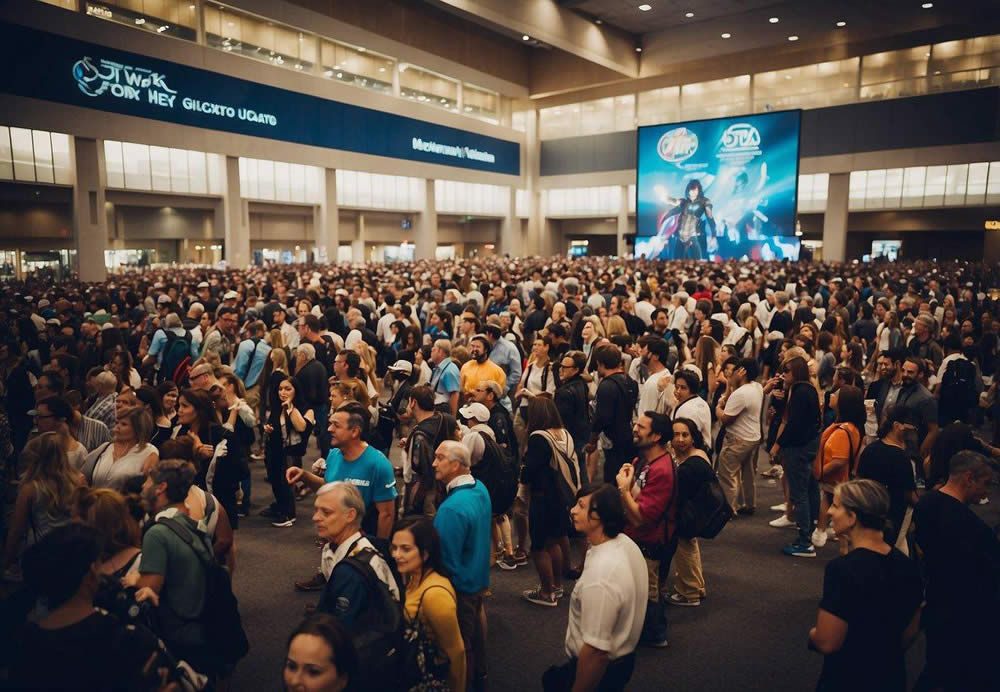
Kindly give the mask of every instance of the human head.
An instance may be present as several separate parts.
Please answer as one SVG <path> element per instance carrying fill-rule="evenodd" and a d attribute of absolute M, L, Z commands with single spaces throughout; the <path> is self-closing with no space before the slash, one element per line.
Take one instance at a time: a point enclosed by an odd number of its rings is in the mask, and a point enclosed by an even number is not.
<path fill-rule="evenodd" d="M 92 379 L 98 396 L 106 396 L 114 392 L 117 388 L 118 380 L 115 374 L 109 371 L 101 371 Z"/>
<path fill-rule="evenodd" d="M 653 360 L 661 365 L 666 365 L 669 357 L 669 348 L 666 341 L 656 336 L 648 335 L 643 337 L 639 340 L 640 352 L 643 363 L 648 366 Z"/>
<path fill-rule="evenodd" d="M 446 339 L 439 339 L 434 342 L 431 352 L 431 361 L 435 366 L 446 358 L 450 357 L 452 349 L 451 341 Z"/>
<path fill-rule="evenodd" d="M 405 577 L 415 577 L 419 579 L 430 570 L 434 571 L 447 577 L 448 573 L 442 558 L 440 537 L 431 520 L 424 517 L 413 516 L 402 519 L 394 528 L 391 543 L 391 554 L 401 575 Z"/>
<path fill-rule="evenodd" d="M 356 378 L 360 375 L 361 357 L 357 352 L 349 349 L 342 349 L 337 355 L 334 361 L 334 375 L 340 379 L 352 378 Z"/>
<path fill-rule="evenodd" d="M 319 537 L 337 545 L 360 529 L 366 510 L 364 501 L 357 487 L 347 482 L 337 481 L 323 485 L 317 492 L 313 520 Z"/>
<path fill-rule="evenodd" d="M 672 422 L 672 445 L 675 451 L 679 454 L 685 454 L 692 449 L 699 449 L 703 451 L 707 451 L 704 438 L 694 421 L 688 418 L 675 418 Z"/>
<path fill-rule="evenodd" d="M 734 377 L 738 380 L 741 385 L 747 383 L 755 381 L 759 373 L 759 367 L 756 360 L 752 358 L 740 358 L 736 364 L 733 373 Z"/>
<path fill-rule="evenodd" d="M 108 560 L 124 549 L 141 546 L 141 534 L 139 525 L 135 518 L 129 500 L 116 490 L 108 488 L 85 488 L 78 492 L 74 514 L 79 520 L 97 530 L 101 560 Z"/>
<path fill-rule="evenodd" d="M 833 502 L 828 512 L 836 535 L 848 536 L 857 528 L 882 531 L 889 511 L 890 499 L 887 491 L 881 483 L 868 479 L 855 479 L 836 485 Z"/>
<path fill-rule="evenodd" d="M 452 440 L 444 440 L 438 447 L 435 453 L 433 464 L 436 479 L 446 484 L 458 476 L 469 473 L 471 465 L 470 451 L 463 443 Z"/>
<path fill-rule="evenodd" d="M 896 405 L 887 409 L 883 414 L 883 419 L 878 432 L 879 438 L 884 438 L 891 434 L 897 439 L 902 440 L 906 432 L 915 428 L 919 423 L 919 417 L 917 413 L 914 409 L 907 406 Z"/>
<path fill-rule="evenodd" d="M 626 525 L 626 517 L 623 503 L 619 493 L 611 484 L 593 484 L 580 490 L 576 497 L 577 501 L 570 511 L 571 518 L 575 529 L 589 538 L 602 535 L 607 538 L 613 538 L 623 531 Z"/>
<path fill-rule="evenodd" d="M 863 433 L 867 416 L 864 404 L 864 393 L 860 388 L 850 385 L 844 385 L 835 391 L 831 397 L 831 404 L 837 413 L 836 422 L 841 423 L 852 423 L 858 431 Z"/>
<path fill-rule="evenodd" d="M 143 503 L 149 513 L 154 514 L 169 506 L 181 503 L 185 500 L 196 475 L 195 467 L 189 462 L 178 459 L 166 459 L 161 461 L 148 473 L 142 488 Z"/>
<path fill-rule="evenodd" d="M 64 426 L 68 426 L 74 419 L 73 409 L 65 398 L 53 396 L 37 402 L 35 410 L 35 421 L 40 433 L 65 431 Z"/>
<path fill-rule="evenodd" d="M 921 360 L 914 356 L 905 358 L 901 370 L 902 385 L 908 386 L 918 382 L 923 366 Z"/>
<path fill-rule="evenodd" d="M 341 449 L 355 445 L 362 440 L 367 430 L 367 422 L 361 414 L 355 410 L 342 408 L 331 413 L 329 425 L 332 446 Z"/>
<path fill-rule="evenodd" d="M 325 613 L 318 613 L 309 617 L 293 631 L 289 638 L 283 672 L 284 687 L 290 692 L 341 692 L 357 677 L 360 664 L 358 655 L 349 630 L 336 618 Z"/>
<path fill-rule="evenodd" d="M 950 488 L 955 489 L 966 504 L 977 504 L 989 495 L 989 489 L 994 477 L 996 470 L 984 455 L 968 450 L 962 450 L 953 456 L 949 463 L 949 476 L 947 484 Z"/>
<path fill-rule="evenodd" d="M 162 397 L 157 389 L 149 385 L 142 385 L 139 389 L 135 390 L 135 394 L 138 406 L 140 406 L 148 412 L 154 421 L 163 415 Z"/>
<path fill-rule="evenodd" d="M 469 348 L 472 358 L 479 363 L 484 363 L 488 358 L 490 352 L 491 346 L 489 339 L 484 334 L 476 334 L 471 340 L 469 344 Z"/>
<path fill-rule="evenodd" d="M 809 371 L 806 359 L 801 356 L 797 355 L 785 360 L 782 365 L 786 387 L 790 387 L 796 383 L 809 381 Z"/>
<path fill-rule="evenodd" d="M 476 388 L 472 393 L 472 399 L 477 403 L 481 403 L 490 409 L 499 402 L 503 395 L 503 391 L 498 382 L 491 380 L 479 381 Z"/>
<path fill-rule="evenodd" d="M 206 391 L 199 389 L 186 389 L 181 394 L 178 400 L 178 422 L 183 425 L 193 426 L 201 431 L 218 421 L 217 414 L 211 395 Z"/>
<path fill-rule="evenodd" d="M 171 412 L 175 411 L 179 394 L 179 390 L 176 384 L 171 381 L 165 381 L 156 388 L 161 397 L 161 401 L 165 412 Z"/>
<path fill-rule="evenodd" d="M 527 435 L 539 430 L 562 429 L 564 425 L 553 399 L 549 396 L 538 395 L 533 397 L 529 401 L 525 421 Z"/>
<path fill-rule="evenodd" d="M 633 442 L 640 451 L 664 447 L 669 443 L 672 437 L 672 426 L 669 416 L 653 411 L 647 411 L 638 417 L 633 427 Z"/>
<path fill-rule="evenodd" d="M 896 373 L 899 363 L 895 353 L 889 350 L 882 350 L 877 357 L 877 366 L 879 377 L 885 379 L 893 379 Z"/>
<path fill-rule="evenodd" d="M 564 382 L 578 375 L 582 375 L 586 364 L 586 356 L 580 351 L 570 351 L 563 355 L 560 361 L 559 370 L 560 380 Z"/>
<path fill-rule="evenodd" d="M 692 397 L 697 395 L 701 385 L 701 381 L 698 374 L 686 368 L 678 369 L 674 374 L 675 398 L 679 404 Z"/>
<path fill-rule="evenodd" d="M 154 430 L 154 423 L 151 415 L 145 408 L 137 406 L 123 410 L 117 418 L 113 434 L 115 442 L 127 442 L 141 447 L 151 440 Z"/>
<path fill-rule="evenodd" d="M 602 377 L 604 377 L 620 369 L 622 365 L 622 354 L 620 349 L 611 343 L 598 348 L 594 358 L 597 364 L 598 372 Z"/>
<path fill-rule="evenodd" d="M 97 532 L 91 527 L 76 523 L 72 523 L 52 530 L 37 543 L 26 550 L 22 559 L 23 574 L 26 582 L 32 585 L 49 610 L 53 610 L 64 604 L 84 588 L 91 600 L 96 593 L 99 582 L 99 564 L 100 552 Z"/>

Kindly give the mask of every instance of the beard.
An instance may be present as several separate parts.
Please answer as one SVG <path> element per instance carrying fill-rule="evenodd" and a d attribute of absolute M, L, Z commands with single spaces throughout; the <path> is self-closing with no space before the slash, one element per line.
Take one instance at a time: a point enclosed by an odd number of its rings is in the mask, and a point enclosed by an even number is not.
<path fill-rule="evenodd" d="M 482 354 L 482 355 L 475 356 L 475 359 L 477 363 L 482 364 L 486 362 L 487 358 L 488 358 L 486 354 Z"/>
<path fill-rule="evenodd" d="M 143 505 L 148 513 L 152 514 L 155 512 L 156 504 L 156 498 L 155 487 L 150 487 L 142 490 L 142 495 L 141 497 Z"/>

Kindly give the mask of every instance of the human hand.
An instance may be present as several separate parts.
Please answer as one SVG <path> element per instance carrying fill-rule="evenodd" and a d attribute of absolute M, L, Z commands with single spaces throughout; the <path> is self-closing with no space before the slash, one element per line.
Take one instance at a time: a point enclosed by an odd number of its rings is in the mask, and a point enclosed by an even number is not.
<path fill-rule="evenodd" d="M 634 477 L 634 467 L 629 463 L 625 463 L 621 468 L 616 476 L 616 482 L 619 490 L 626 491 L 631 488 Z"/>
<path fill-rule="evenodd" d="M 121 582 L 123 586 L 130 587 L 136 586 L 139 580 L 140 574 L 136 571 L 128 572 L 125 576 L 121 578 Z"/>
<path fill-rule="evenodd" d="M 286 470 L 286 480 L 289 485 L 293 485 L 301 481 L 305 473 L 306 472 L 302 469 L 293 465 Z"/>
<path fill-rule="evenodd" d="M 151 601 L 156 608 L 159 604 L 159 596 L 151 587 L 142 587 L 136 591 L 135 599 L 138 604 L 147 601 Z"/>
<path fill-rule="evenodd" d="M 273 426 L 270 424 L 265 424 L 263 427 L 265 434 L 272 434 L 274 430 Z"/>

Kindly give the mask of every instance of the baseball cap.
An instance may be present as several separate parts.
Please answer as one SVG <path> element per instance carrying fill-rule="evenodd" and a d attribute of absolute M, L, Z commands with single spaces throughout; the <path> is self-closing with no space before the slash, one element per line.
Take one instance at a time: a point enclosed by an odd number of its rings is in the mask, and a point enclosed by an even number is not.
<path fill-rule="evenodd" d="M 197 286 L 198 289 L 208 288 L 210 287 L 207 281 L 201 281 Z"/>
<path fill-rule="evenodd" d="M 409 361 L 400 359 L 393 364 L 388 369 L 395 372 L 405 372 L 407 375 L 412 374 L 413 364 Z"/>
<path fill-rule="evenodd" d="M 157 304 L 168 304 L 172 301 L 171 300 L 169 296 L 165 294 L 161 294 L 157 300 Z"/>
<path fill-rule="evenodd" d="M 477 402 L 468 405 L 459 409 L 460 415 L 468 420 L 477 420 L 482 423 L 488 422 L 490 417 L 490 411 L 482 404 Z"/>
<path fill-rule="evenodd" d="M 224 294 L 223 299 L 226 300 L 237 299 L 239 294 L 234 291 L 228 291 Z"/>

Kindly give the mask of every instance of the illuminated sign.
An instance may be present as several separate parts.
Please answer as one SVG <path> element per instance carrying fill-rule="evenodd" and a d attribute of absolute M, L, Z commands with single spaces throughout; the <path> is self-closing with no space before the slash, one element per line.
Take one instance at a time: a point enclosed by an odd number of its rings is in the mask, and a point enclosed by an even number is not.
<path fill-rule="evenodd" d="M 986 230 L 1000 230 L 1000 220 L 986 220 L 984 226 Z"/>

